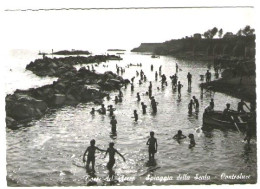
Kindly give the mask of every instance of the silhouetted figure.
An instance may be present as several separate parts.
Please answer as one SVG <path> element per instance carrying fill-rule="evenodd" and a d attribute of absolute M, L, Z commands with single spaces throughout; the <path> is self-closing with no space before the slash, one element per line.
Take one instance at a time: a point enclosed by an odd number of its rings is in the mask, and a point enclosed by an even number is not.
<path fill-rule="evenodd" d="M 95 109 L 93 107 L 90 113 L 90 114 L 94 115 L 92 114 L 95 114 Z"/>
<path fill-rule="evenodd" d="M 132 82 L 131 85 L 131 91 L 134 91 L 134 86 Z"/>
<path fill-rule="evenodd" d="M 190 100 L 190 103 L 188 105 L 188 113 L 191 114 L 192 113 L 193 105 L 193 100 Z"/>
<path fill-rule="evenodd" d="M 242 98 L 241 100 L 238 104 L 237 111 L 240 113 L 245 113 L 245 111 L 243 107 L 245 104 L 244 100 Z"/>
<path fill-rule="evenodd" d="M 155 101 L 154 97 L 151 97 L 151 104 L 153 111 L 153 113 L 157 113 L 157 108 L 158 102 Z"/>
<path fill-rule="evenodd" d="M 147 142 L 146 144 L 150 146 L 148 147 L 149 157 L 149 161 L 153 161 L 154 159 L 154 155 L 157 151 L 158 143 L 157 145 L 157 140 L 154 136 L 154 132 L 152 130 L 150 133 L 150 137 Z"/>
<path fill-rule="evenodd" d="M 109 105 L 108 107 L 109 115 L 112 116 L 114 115 L 114 111 L 117 109 L 113 108 L 113 105 Z"/>
<path fill-rule="evenodd" d="M 189 136 L 188 136 L 190 140 L 189 148 L 191 148 L 195 146 L 196 145 L 195 141 L 194 136 L 193 134 L 189 134 Z"/>
<path fill-rule="evenodd" d="M 158 74 L 156 70 L 155 75 L 155 79 L 157 82 L 158 78 Z"/>
<path fill-rule="evenodd" d="M 137 94 L 137 101 L 140 101 L 141 100 L 140 97 L 139 91 Z"/>
<path fill-rule="evenodd" d="M 187 76 L 188 82 L 188 86 L 191 86 L 192 80 L 192 76 L 189 71 Z"/>
<path fill-rule="evenodd" d="M 102 104 L 100 109 L 97 111 L 101 114 L 106 114 L 106 109 L 104 105 L 105 104 Z"/>
<path fill-rule="evenodd" d="M 86 167 L 87 171 L 89 170 L 89 166 L 91 162 L 92 164 L 92 171 L 95 172 L 95 151 L 98 150 L 104 152 L 105 152 L 105 150 L 99 149 L 99 148 L 95 146 L 95 141 L 93 138 L 90 142 L 90 146 L 88 147 L 87 148 L 85 152 L 84 151 L 83 160 L 84 164 L 86 162 L 85 157 L 87 152 L 88 153 L 87 158 L 87 162 Z"/>
<path fill-rule="evenodd" d="M 153 63 L 151 66 L 151 71 L 153 71 Z"/>
<path fill-rule="evenodd" d="M 161 85 L 162 83 L 162 87 L 164 85 L 166 81 L 166 77 L 164 73 L 161 77 L 162 77 L 161 83 L 162 81 Z"/>
<path fill-rule="evenodd" d="M 206 82 L 210 82 L 211 80 L 211 74 L 208 69 L 205 75 L 206 75 Z"/>
<path fill-rule="evenodd" d="M 111 121 L 110 120 L 111 127 L 111 131 L 112 133 L 116 133 L 117 129 L 116 130 L 117 120 L 116 121 L 115 117 L 113 114 Z"/>
<path fill-rule="evenodd" d="M 178 130 L 178 133 L 172 138 L 178 140 L 186 138 L 186 136 L 182 134 L 182 131 L 180 130 Z"/>
<path fill-rule="evenodd" d="M 146 114 L 146 110 L 147 106 L 143 103 L 145 102 L 141 102 L 143 114 Z"/>
<path fill-rule="evenodd" d="M 193 100 L 195 105 L 195 109 L 198 110 L 199 110 L 199 103 L 198 99 L 194 96 L 193 95 Z"/>
<path fill-rule="evenodd" d="M 134 117 L 133 117 L 137 123 L 138 120 L 138 117 L 137 110 L 134 110 Z"/>
<path fill-rule="evenodd" d="M 116 104 L 119 102 L 118 96 L 115 96 L 115 100 L 114 100 Z"/>
<path fill-rule="evenodd" d="M 180 82 L 179 80 L 178 82 L 178 86 L 177 84 L 178 91 L 178 95 L 180 98 L 181 94 L 181 89 L 183 86 Z"/>
<path fill-rule="evenodd" d="M 230 120 L 230 104 L 228 103 L 227 102 L 226 107 L 223 112 L 223 116 L 222 114 L 224 120 Z"/>
<path fill-rule="evenodd" d="M 117 151 L 114 147 L 114 143 L 112 141 L 110 144 L 109 142 L 109 147 L 106 151 L 106 153 L 104 157 L 105 159 L 106 157 L 106 155 L 109 154 L 109 162 L 107 163 L 107 167 L 109 171 L 112 171 L 112 169 L 115 163 L 115 153 L 117 153 L 125 162 L 125 160 L 124 156 Z"/>
<path fill-rule="evenodd" d="M 177 73 L 179 69 L 178 70 L 179 67 L 177 63 L 176 64 L 176 73 Z"/>
<path fill-rule="evenodd" d="M 213 111 L 214 109 L 214 99 L 211 99 L 210 104 L 210 105 Z"/>

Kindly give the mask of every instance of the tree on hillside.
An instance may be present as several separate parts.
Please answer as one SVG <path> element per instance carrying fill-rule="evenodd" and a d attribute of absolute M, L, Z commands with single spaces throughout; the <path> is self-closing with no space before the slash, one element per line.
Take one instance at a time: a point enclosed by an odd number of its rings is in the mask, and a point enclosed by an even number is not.
<path fill-rule="evenodd" d="M 255 29 L 251 28 L 248 24 L 242 31 L 243 35 L 248 36 L 253 35 L 255 31 Z"/>
<path fill-rule="evenodd" d="M 241 29 L 235 34 L 238 36 L 242 36 L 242 30 Z"/>
<path fill-rule="evenodd" d="M 210 37 L 210 30 L 207 31 L 203 33 L 205 34 L 203 34 L 204 38 L 209 39 Z"/>
<path fill-rule="evenodd" d="M 215 26 L 211 31 L 210 29 L 211 36 L 210 34 L 212 40 L 213 37 L 214 38 L 215 35 L 217 34 L 218 30 Z"/>
<path fill-rule="evenodd" d="M 223 29 L 221 28 L 218 32 L 218 37 L 221 38 L 222 38 L 223 33 Z"/>

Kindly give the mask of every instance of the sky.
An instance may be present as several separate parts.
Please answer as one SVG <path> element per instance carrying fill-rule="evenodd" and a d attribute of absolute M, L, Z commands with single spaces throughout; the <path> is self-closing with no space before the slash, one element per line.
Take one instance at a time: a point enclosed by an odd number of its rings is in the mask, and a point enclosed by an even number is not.
<path fill-rule="evenodd" d="M 204 8 L 202 9 L 194 8 L 192 9 L 148 9 L 112 10 L 79 10 L 45 11 L 4 11 L 5 38 L 4 38 L 6 47 L 17 49 L 24 48 L 41 50 L 42 49 L 84 49 L 82 50 L 116 48 L 131 49 L 138 46 L 143 42 L 162 42 L 172 39 L 177 39 L 197 33 L 202 33 L 214 27 L 223 28 L 224 33 L 228 31 L 236 33 L 239 29 L 249 25 L 255 27 L 254 14 L 254 8 Z M 211 4 L 158 4 L 154 3 L 146 4 L 108 4 L 85 4 L 81 6 L 73 5 L 68 3 L 62 4 L 45 5 L 29 4 L 7 4 L 5 10 L 24 9 L 75 7 L 143 7 L 148 7 L 185 6 L 211 6 Z M 222 5 L 231 6 L 227 3 Z"/>

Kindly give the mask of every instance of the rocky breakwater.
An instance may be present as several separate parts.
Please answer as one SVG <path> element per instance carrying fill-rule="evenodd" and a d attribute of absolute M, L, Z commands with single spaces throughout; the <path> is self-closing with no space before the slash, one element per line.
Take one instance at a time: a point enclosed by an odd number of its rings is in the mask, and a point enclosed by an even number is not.
<path fill-rule="evenodd" d="M 89 56 L 87 57 L 81 56 L 73 56 L 56 58 L 56 57 L 53 58 L 45 57 L 42 59 L 37 59 L 33 62 L 30 62 L 26 67 L 26 69 L 31 71 L 35 74 L 39 76 L 51 76 L 58 77 L 63 74 L 68 72 L 68 70 L 74 72 L 77 70 L 72 66 L 79 64 L 83 64 L 98 63 L 105 62 L 109 60 L 121 60 L 123 59 L 118 56 L 112 55 L 97 55 L 93 56 Z"/>
<path fill-rule="evenodd" d="M 92 102 L 100 104 L 105 96 L 109 96 L 108 91 L 120 89 L 123 84 L 130 82 L 111 72 L 106 72 L 103 74 L 96 73 L 86 69 L 84 66 L 77 71 L 73 66 L 66 66 L 68 61 L 61 61 L 60 59 L 58 64 L 51 63 L 45 65 L 45 67 L 34 65 L 28 66 L 34 69 L 34 73 L 41 73 L 41 69 L 43 69 L 44 75 L 49 75 L 45 70 L 52 69 L 54 70 L 52 74 L 59 77 L 58 80 L 53 82 L 53 84 L 47 85 L 37 88 L 33 88 L 26 90 L 17 90 L 12 94 L 6 96 L 6 121 L 7 127 L 15 126 L 18 124 L 30 121 L 33 119 L 37 119 L 41 117 L 50 109 L 60 107 L 66 105 L 76 105 L 82 102 Z M 41 64 L 41 61 L 37 60 L 33 64 Z M 63 72 L 59 71 L 61 67 L 66 67 Z M 53 67 L 48 66 L 51 64 Z"/>

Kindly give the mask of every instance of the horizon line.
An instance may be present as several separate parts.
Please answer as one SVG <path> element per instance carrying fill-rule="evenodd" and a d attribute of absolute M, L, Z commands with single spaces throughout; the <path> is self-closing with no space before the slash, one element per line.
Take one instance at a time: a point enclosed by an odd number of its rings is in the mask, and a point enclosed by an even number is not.
<path fill-rule="evenodd" d="M 141 9 L 195 9 L 220 8 L 254 8 L 254 6 L 191 6 L 189 7 L 118 7 L 100 8 L 55 8 L 37 9 L 6 9 L 3 11 L 53 11 L 70 10 L 124 10 Z"/>

